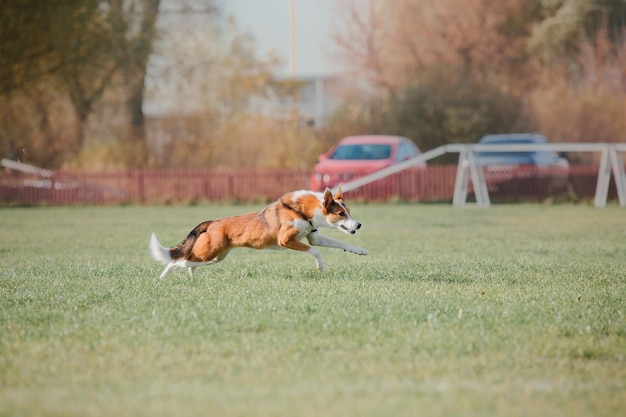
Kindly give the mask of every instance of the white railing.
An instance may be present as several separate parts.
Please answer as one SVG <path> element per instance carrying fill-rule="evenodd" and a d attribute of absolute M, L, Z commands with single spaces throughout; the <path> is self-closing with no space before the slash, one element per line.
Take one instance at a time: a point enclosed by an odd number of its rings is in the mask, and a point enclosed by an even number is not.
<path fill-rule="evenodd" d="M 626 143 L 555 143 L 550 144 L 491 145 L 487 144 L 450 144 L 441 146 L 423 153 L 417 157 L 388 167 L 341 185 L 344 191 L 349 191 L 357 189 L 365 185 L 448 153 L 459 153 L 459 158 L 453 200 L 453 206 L 460 207 L 467 205 L 467 198 L 469 181 L 472 181 L 477 206 L 489 207 L 491 203 L 482 167 L 475 152 L 518 152 L 541 151 L 570 152 L 599 152 L 601 156 L 594 201 L 595 207 L 605 207 L 607 199 L 611 173 L 614 175 L 620 207 L 626 207 L 626 177 L 623 160 L 618 153 L 626 151 Z"/>

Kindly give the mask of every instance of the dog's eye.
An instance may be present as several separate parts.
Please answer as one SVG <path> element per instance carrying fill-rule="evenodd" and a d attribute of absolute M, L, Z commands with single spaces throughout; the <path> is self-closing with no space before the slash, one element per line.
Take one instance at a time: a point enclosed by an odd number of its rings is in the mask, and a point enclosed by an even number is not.
<path fill-rule="evenodd" d="M 347 214 L 343 211 L 342 211 L 337 214 L 341 217 L 345 217 L 346 215 Z"/>

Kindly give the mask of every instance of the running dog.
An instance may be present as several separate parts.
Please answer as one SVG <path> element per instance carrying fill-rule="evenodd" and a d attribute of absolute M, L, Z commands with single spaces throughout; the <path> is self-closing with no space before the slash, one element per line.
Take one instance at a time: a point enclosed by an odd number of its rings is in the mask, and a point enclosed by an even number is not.
<path fill-rule="evenodd" d="M 337 229 L 351 235 L 361 228 L 361 224 L 351 216 L 350 211 L 344 202 L 341 187 L 334 196 L 328 187 L 324 193 L 302 190 L 285 194 L 278 200 L 258 212 L 203 222 L 197 226 L 176 246 L 169 248 L 162 246 L 153 232 L 151 237 L 150 248 L 153 257 L 158 261 L 167 265 L 159 278 L 163 278 L 175 267 L 185 267 L 192 276 L 196 267 L 221 262 L 232 248 L 245 247 L 257 249 L 276 248 L 287 248 L 307 253 L 315 257 L 317 269 L 323 272 L 324 266 L 320 250 L 313 246 L 320 246 L 340 249 L 360 255 L 368 255 L 367 250 L 321 235 L 317 229 L 324 227 Z M 310 245 L 300 242 L 305 237 Z"/>

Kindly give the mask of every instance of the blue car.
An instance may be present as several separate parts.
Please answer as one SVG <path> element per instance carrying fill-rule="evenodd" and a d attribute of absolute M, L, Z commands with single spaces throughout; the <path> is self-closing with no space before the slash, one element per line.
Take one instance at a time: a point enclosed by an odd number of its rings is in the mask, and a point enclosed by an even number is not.
<path fill-rule="evenodd" d="M 539 151 L 492 151 L 482 151 L 476 153 L 477 160 L 482 165 L 485 178 L 489 191 L 498 195 L 523 195 L 545 197 L 559 192 L 563 192 L 569 189 L 569 162 L 552 150 L 541 150 Z M 494 145 L 547 144 L 547 140 L 544 136 L 534 133 L 516 133 L 512 134 L 493 134 L 485 136 L 477 143 L 487 145 Z"/>
<path fill-rule="evenodd" d="M 561 157 L 554 151 L 531 151 L 527 152 L 477 152 L 478 159 L 483 166 L 488 167 L 531 166 L 547 168 L 551 167 L 564 168 L 569 167 L 569 163 L 565 158 Z M 488 145 L 547 144 L 547 139 L 542 135 L 534 133 L 515 133 L 513 134 L 493 134 L 482 137 L 478 143 Z"/>

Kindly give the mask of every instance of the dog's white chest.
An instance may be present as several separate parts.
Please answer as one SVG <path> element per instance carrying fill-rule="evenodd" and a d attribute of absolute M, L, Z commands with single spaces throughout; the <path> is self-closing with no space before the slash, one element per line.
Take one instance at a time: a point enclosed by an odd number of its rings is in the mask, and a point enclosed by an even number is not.
<path fill-rule="evenodd" d="M 300 239 L 306 236 L 311 233 L 314 229 L 313 225 L 310 222 L 303 219 L 295 219 L 292 223 L 294 227 L 299 231 L 298 236 Z"/>

